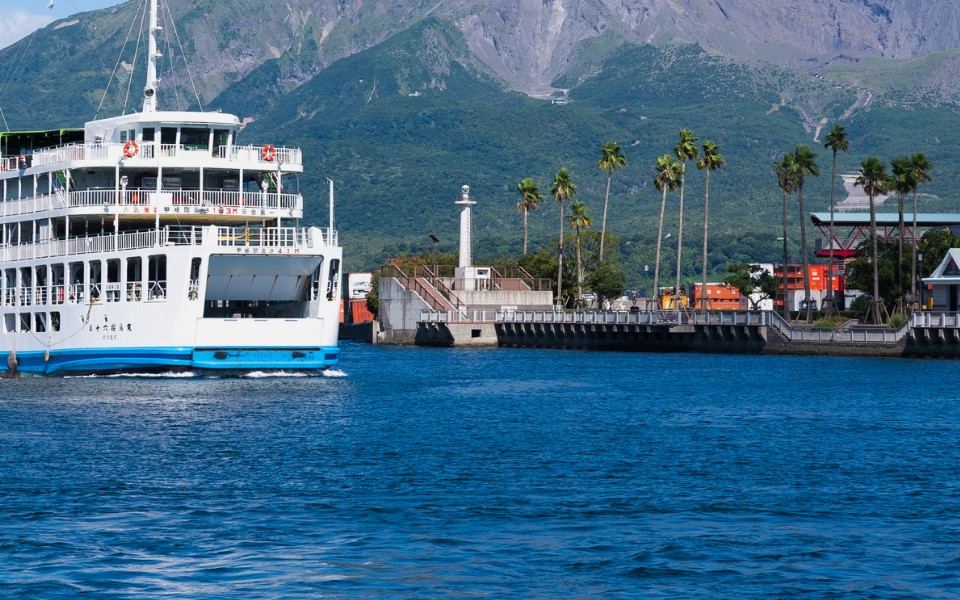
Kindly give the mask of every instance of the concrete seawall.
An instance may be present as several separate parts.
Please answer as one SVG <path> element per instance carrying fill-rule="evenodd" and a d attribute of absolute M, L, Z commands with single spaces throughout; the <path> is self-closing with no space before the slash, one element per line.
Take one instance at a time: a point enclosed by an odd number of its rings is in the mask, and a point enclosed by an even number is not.
<path fill-rule="evenodd" d="M 960 319 L 932 319 L 928 313 L 915 315 L 908 324 L 899 329 L 857 326 L 832 330 L 821 330 L 789 324 L 771 313 L 755 313 L 676 314 L 658 313 L 544 313 L 519 315 L 510 313 L 484 314 L 485 320 L 450 322 L 433 314 L 426 314 L 417 325 L 416 344 L 434 346 L 489 346 L 655 352 L 678 352 L 876 357 L 911 357 L 960 358 Z"/>

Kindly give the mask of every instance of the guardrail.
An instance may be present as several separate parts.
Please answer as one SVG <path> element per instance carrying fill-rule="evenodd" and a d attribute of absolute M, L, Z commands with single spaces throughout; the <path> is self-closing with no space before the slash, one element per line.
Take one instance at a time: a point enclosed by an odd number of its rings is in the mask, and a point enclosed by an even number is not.
<path fill-rule="evenodd" d="M 135 188 L 125 190 L 103 189 L 66 192 L 62 191 L 19 200 L 12 200 L 0 203 L 1 216 L 18 216 L 52 210 L 89 207 L 117 209 L 124 213 L 149 207 L 165 212 L 189 208 L 191 213 L 204 214 L 225 214 L 222 209 L 237 209 L 302 211 L 303 200 L 301 195 L 263 192 L 248 192 L 213 190 L 189 190 L 183 189 L 158 191 Z"/>
<path fill-rule="evenodd" d="M 289 168 L 302 166 L 302 151 L 298 148 L 274 147 L 269 145 L 217 146 L 211 151 L 206 145 L 197 146 L 181 144 L 162 144 L 150 141 L 137 142 L 135 154 L 131 148 L 125 150 L 127 142 L 75 143 L 35 150 L 28 154 L 0 159 L 0 171 L 13 170 L 34 167 L 47 167 L 78 160 L 121 160 L 132 163 L 152 160 L 158 157 L 167 158 L 203 155 L 212 159 L 259 163 Z"/>
<path fill-rule="evenodd" d="M 910 327 L 923 328 L 939 328 L 943 329 L 960 328 L 960 313 L 945 313 L 915 312 L 911 314 Z"/>
<path fill-rule="evenodd" d="M 130 250 L 161 246 L 195 246 L 203 243 L 204 227 L 165 227 L 159 230 L 154 229 L 95 236 L 89 236 L 20 245 L 9 245 L 0 247 L 0 261 L 11 261 L 52 258 Z M 217 245 L 235 247 L 240 246 L 278 248 L 309 248 L 337 246 L 338 232 L 315 228 L 259 228 L 255 229 L 216 227 Z"/>
<path fill-rule="evenodd" d="M 587 311 L 559 312 L 550 310 L 530 311 L 460 309 L 451 311 L 421 310 L 420 321 L 442 323 L 470 323 L 474 322 L 503 323 L 589 324 L 610 325 L 614 324 L 668 326 L 678 325 L 771 327 L 776 329 L 792 342 L 820 342 L 842 344 L 872 343 L 895 344 L 908 334 L 911 328 L 918 319 L 918 312 L 912 320 L 898 329 L 878 328 L 866 326 L 835 329 L 822 329 L 793 325 L 784 320 L 778 313 L 771 311 Z M 930 317 L 927 321 L 939 327 L 939 322 L 953 323 L 954 327 L 960 328 L 960 314 L 947 315 L 942 319 L 936 319 L 930 314 L 920 314 L 919 317 Z"/>

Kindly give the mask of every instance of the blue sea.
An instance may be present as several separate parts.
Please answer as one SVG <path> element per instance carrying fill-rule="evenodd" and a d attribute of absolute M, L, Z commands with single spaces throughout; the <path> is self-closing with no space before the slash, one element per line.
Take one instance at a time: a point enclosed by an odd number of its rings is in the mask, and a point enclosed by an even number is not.
<path fill-rule="evenodd" d="M 467 350 L 382 347 L 343 342 L 341 366 L 324 376 L 262 376 L 227 379 L 137 376 L 0 380 L 0 598 L 399 598 L 960 598 L 960 393 L 957 362 L 828 358 L 615 353 L 508 349 Z"/>

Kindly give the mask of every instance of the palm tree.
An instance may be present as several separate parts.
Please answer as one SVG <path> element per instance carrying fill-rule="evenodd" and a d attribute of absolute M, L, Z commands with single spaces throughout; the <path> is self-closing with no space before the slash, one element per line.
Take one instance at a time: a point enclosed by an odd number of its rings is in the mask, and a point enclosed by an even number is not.
<path fill-rule="evenodd" d="M 917 152 L 912 155 L 911 160 L 914 184 L 913 191 L 913 251 L 911 275 L 911 293 L 915 303 L 920 299 L 917 293 L 917 256 L 918 250 L 916 233 L 917 229 L 917 192 L 919 185 L 929 182 L 932 178 L 929 174 L 933 166 L 927 157 L 921 152 Z"/>
<path fill-rule="evenodd" d="M 601 157 L 597 165 L 599 169 L 606 170 L 608 174 L 601 230 L 599 257 L 600 262 L 603 262 L 604 245 L 608 203 L 611 183 L 612 173 L 615 169 L 622 169 L 626 164 L 626 160 L 619 145 L 616 142 L 610 141 L 601 146 Z"/>
<path fill-rule="evenodd" d="M 904 198 L 916 185 L 913 178 L 912 165 L 909 157 L 905 156 L 895 157 L 891 162 L 892 176 L 890 184 L 892 189 L 898 194 L 898 245 L 897 276 L 897 283 L 901 297 L 904 292 L 902 267 L 904 226 Z"/>
<path fill-rule="evenodd" d="M 854 185 L 860 185 L 869 196 L 870 218 L 870 231 L 872 242 L 873 292 L 871 311 L 875 324 L 880 324 L 882 320 L 881 314 L 882 310 L 879 292 L 878 247 L 876 229 L 875 196 L 884 193 L 889 189 L 890 181 L 886 171 L 886 165 L 878 158 L 873 155 L 861 161 L 861 168 Z"/>
<path fill-rule="evenodd" d="M 705 169 L 705 192 L 703 238 L 702 263 L 702 275 L 701 300 L 702 309 L 706 312 L 707 261 L 708 239 L 708 215 L 710 174 L 712 170 L 722 168 L 726 163 L 725 159 L 719 152 L 720 146 L 710 141 L 702 143 L 703 155 L 696 164 L 698 169 Z"/>
<path fill-rule="evenodd" d="M 819 176 L 819 168 L 814 161 L 817 155 L 810 150 L 806 145 L 798 145 L 794 152 L 794 161 L 793 165 L 796 189 L 798 193 L 801 233 L 802 270 L 806 308 L 806 323 L 811 322 L 811 298 L 809 276 L 809 263 L 806 232 L 806 219 L 803 195 L 804 182 L 806 175 Z"/>
<path fill-rule="evenodd" d="M 674 291 L 675 297 L 675 306 L 679 311 L 680 305 L 680 288 L 682 245 L 685 168 L 686 161 L 696 159 L 699 153 L 699 149 L 696 145 L 697 138 L 695 138 L 690 130 L 683 129 L 679 132 L 680 140 L 674 150 L 675 154 L 680 161 L 680 180 L 679 187 L 680 191 L 679 208 L 676 279 Z"/>
<path fill-rule="evenodd" d="M 553 179 L 551 186 L 551 195 L 558 201 L 560 212 L 560 232 L 558 266 L 557 297 L 557 304 L 563 306 L 562 285 L 563 261 L 564 201 L 572 198 L 576 191 L 576 185 L 572 182 L 570 172 L 563 166 Z"/>
<path fill-rule="evenodd" d="M 777 177 L 778 185 L 783 191 L 783 202 L 782 206 L 783 216 L 783 265 L 781 275 L 783 290 L 783 301 L 782 310 L 784 319 L 789 320 L 789 312 L 787 300 L 787 268 L 788 256 L 787 195 L 794 191 L 796 182 L 794 176 L 795 171 L 793 154 L 786 153 L 782 161 L 774 161 L 774 171 Z"/>
<path fill-rule="evenodd" d="M 675 161 L 671 155 L 665 154 L 657 159 L 657 164 L 655 168 L 656 174 L 654 181 L 654 185 L 657 190 L 662 191 L 662 197 L 657 238 L 655 272 L 653 286 L 653 296 L 656 301 L 659 295 L 659 278 L 661 258 L 661 249 L 663 237 L 663 227 L 665 212 L 665 205 L 667 192 L 675 191 L 678 185 L 680 164 Z"/>
<path fill-rule="evenodd" d="M 838 151 L 847 152 L 849 145 L 844 126 L 837 122 L 825 139 L 825 148 L 831 149 L 833 154 L 831 187 L 829 238 L 829 258 L 827 282 L 828 286 L 828 300 L 827 317 L 831 317 L 834 300 L 833 280 L 834 260 L 834 230 L 835 190 L 837 155 Z"/>
<path fill-rule="evenodd" d="M 521 195 L 521 199 L 517 206 L 523 213 L 523 254 L 527 255 L 528 227 L 528 211 L 537 210 L 539 204 L 544 198 L 535 182 L 530 178 L 525 178 L 517 184 L 517 190 Z"/>
<path fill-rule="evenodd" d="M 579 200 L 571 204 L 572 213 L 572 217 L 569 222 L 569 226 L 575 229 L 575 236 L 577 284 L 577 303 L 582 302 L 583 294 L 583 284 L 584 276 L 582 268 L 580 236 L 581 228 L 585 228 L 590 227 L 591 222 L 587 214 L 585 204 Z"/>

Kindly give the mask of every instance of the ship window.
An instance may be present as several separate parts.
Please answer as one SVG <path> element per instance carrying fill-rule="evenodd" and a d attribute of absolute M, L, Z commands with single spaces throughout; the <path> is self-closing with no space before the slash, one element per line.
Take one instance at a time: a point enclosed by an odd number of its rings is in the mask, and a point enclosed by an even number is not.
<path fill-rule="evenodd" d="M 45 332 L 47 329 L 46 325 L 47 321 L 47 313 L 35 313 L 35 331 L 40 332 Z"/>
<path fill-rule="evenodd" d="M 69 264 L 69 292 L 68 296 L 71 303 L 84 303 L 84 265 L 80 262 L 73 262 Z"/>
<path fill-rule="evenodd" d="M 204 150 L 208 149 L 210 138 L 210 133 L 208 129 L 194 128 L 183 128 L 180 132 L 180 142 L 183 147 L 188 150 Z"/>
<path fill-rule="evenodd" d="M 35 268 L 36 279 L 35 300 L 37 304 L 47 304 L 48 300 L 47 285 L 47 266 L 41 265 Z"/>
<path fill-rule="evenodd" d="M 12 313 L 6 313 L 4 316 L 4 333 L 16 333 L 16 315 Z"/>
<path fill-rule="evenodd" d="M 120 299 L 120 269 L 121 261 L 118 259 L 111 259 L 107 261 L 107 278 L 105 286 L 106 298 L 106 302 L 118 302 Z"/>
<path fill-rule="evenodd" d="M 127 261 L 126 288 L 126 297 L 127 301 L 140 301 L 142 296 L 141 292 L 142 288 L 142 261 L 141 257 L 129 257 Z"/>
<path fill-rule="evenodd" d="M 188 288 L 188 299 L 193 300 L 197 300 L 199 296 L 199 286 L 200 270 L 202 259 L 198 257 L 192 259 L 189 283 Z"/>
<path fill-rule="evenodd" d="M 311 300 L 318 300 L 320 293 L 320 287 L 322 283 L 322 279 L 323 257 L 312 275 L 312 287 Z"/>
<path fill-rule="evenodd" d="M 52 331 L 56 332 L 60 330 L 60 312 L 56 311 L 50 313 L 50 322 Z"/>
<path fill-rule="evenodd" d="M 339 285 L 339 274 L 340 260 L 334 258 L 330 263 L 330 270 L 327 285 L 327 300 L 334 300 L 337 296 Z"/>
<path fill-rule="evenodd" d="M 20 313 L 19 318 L 20 332 L 27 332 L 31 331 L 31 313 Z"/>
<path fill-rule="evenodd" d="M 20 269 L 20 306 L 27 306 L 33 304 L 32 293 L 32 271 L 30 267 L 24 267 Z"/>
<path fill-rule="evenodd" d="M 4 286 L 4 292 L 3 301 L 5 305 L 12 306 L 16 306 L 16 269 L 5 269 Z"/>
<path fill-rule="evenodd" d="M 148 300 L 164 300 L 166 295 L 167 271 L 167 263 L 165 255 L 155 255 L 148 257 L 148 273 L 147 296 Z"/>
<path fill-rule="evenodd" d="M 171 145 L 176 144 L 176 140 L 177 132 L 176 128 L 165 127 L 161 129 L 161 144 L 167 145 Z"/>
<path fill-rule="evenodd" d="M 63 304 L 65 295 L 64 266 L 63 264 L 55 264 L 51 266 L 51 274 L 53 286 L 52 289 L 52 299 L 54 304 Z"/>
<path fill-rule="evenodd" d="M 89 262 L 89 280 L 90 302 L 98 302 L 101 300 L 102 278 L 102 263 L 98 260 Z"/>
<path fill-rule="evenodd" d="M 151 127 L 144 127 L 142 131 L 142 137 L 143 141 L 153 141 L 155 136 L 155 129 Z"/>
<path fill-rule="evenodd" d="M 229 130 L 214 130 L 213 137 L 214 151 L 221 147 L 224 147 L 228 145 L 229 137 Z"/>

